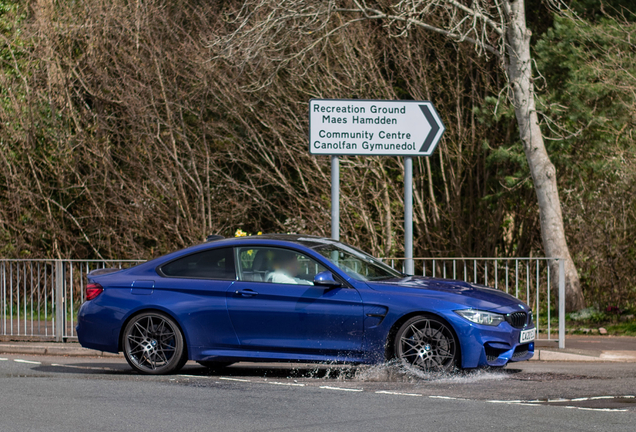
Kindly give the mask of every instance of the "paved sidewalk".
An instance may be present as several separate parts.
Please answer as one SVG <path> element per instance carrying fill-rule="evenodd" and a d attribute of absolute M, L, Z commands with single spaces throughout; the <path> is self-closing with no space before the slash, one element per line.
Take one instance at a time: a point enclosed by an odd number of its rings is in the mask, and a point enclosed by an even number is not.
<path fill-rule="evenodd" d="M 570 336 L 566 336 L 565 349 L 559 349 L 557 343 L 552 343 L 545 340 L 538 340 L 536 344 L 535 355 L 532 360 L 549 361 L 585 361 L 618 362 L 636 362 L 636 337 L 622 336 L 593 336 L 574 335 Z"/>
<path fill-rule="evenodd" d="M 122 353 L 116 354 L 93 350 L 84 348 L 77 342 L 58 343 L 52 342 L 33 342 L 12 341 L 8 342 L 0 342 L 0 354 L 20 354 L 43 355 L 61 356 L 84 357 L 123 357 Z"/>
<path fill-rule="evenodd" d="M 537 340 L 533 361 L 584 361 L 617 362 L 636 362 L 636 337 L 612 336 L 567 336 L 566 341 L 566 349 L 560 350 L 556 343 L 543 340 Z M 123 357 L 121 353 L 116 354 L 82 348 L 77 342 L 58 343 L 50 342 L 32 342 L 13 341 L 9 342 L 0 342 L 0 354 L 17 354 L 50 355 L 85 357 Z"/>

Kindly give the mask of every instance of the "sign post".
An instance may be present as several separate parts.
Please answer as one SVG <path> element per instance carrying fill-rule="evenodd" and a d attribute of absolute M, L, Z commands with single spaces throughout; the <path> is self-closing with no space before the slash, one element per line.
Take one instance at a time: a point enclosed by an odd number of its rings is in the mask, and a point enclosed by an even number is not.
<path fill-rule="evenodd" d="M 430 156 L 436 147 L 445 129 L 440 117 L 430 101 L 341 100 L 337 99 L 311 99 L 309 105 L 309 154 L 320 155 L 331 155 L 332 199 L 332 220 L 331 235 L 335 240 L 339 240 L 339 155 L 390 156 L 403 156 L 405 171 L 404 178 L 405 184 L 404 188 L 405 273 L 412 274 L 414 270 L 413 255 L 412 194 L 412 156 Z"/>
<path fill-rule="evenodd" d="M 413 199 L 412 195 L 413 189 L 412 160 L 412 156 L 404 156 L 404 168 L 405 172 L 404 179 L 404 226 L 405 238 L 404 240 L 405 256 L 404 274 L 414 275 L 413 248 L 413 232 L 412 209 Z"/>
<path fill-rule="evenodd" d="M 336 155 L 332 155 L 331 158 L 331 225 L 331 238 L 339 242 L 339 190 L 340 186 L 339 165 L 339 157 Z"/>

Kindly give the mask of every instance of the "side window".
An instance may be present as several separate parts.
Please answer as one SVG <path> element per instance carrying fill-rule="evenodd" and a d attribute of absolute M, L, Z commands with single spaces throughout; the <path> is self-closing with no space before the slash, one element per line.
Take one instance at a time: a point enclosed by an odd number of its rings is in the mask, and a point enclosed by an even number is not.
<path fill-rule="evenodd" d="M 239 280 L 246 281 L 265 282 L 285 284 L 308 285 L 313 285 L 313 279 L 316 274 L 326 270 L 326 268 L 314 260 L 298 252 L 286 249 L 262 247 L 243 247 L 237 249 L 237 253 L 239 268 Z"/>
<path fill-rule="evenodd" d="M 232 280 L 236 279 L 233 252 L 233 248 L 224 248 L 220 249 L 214 249 L 192 254 L 168 263 L 161 267 L 161 271 L 165 276 L 174 277 Z"/>

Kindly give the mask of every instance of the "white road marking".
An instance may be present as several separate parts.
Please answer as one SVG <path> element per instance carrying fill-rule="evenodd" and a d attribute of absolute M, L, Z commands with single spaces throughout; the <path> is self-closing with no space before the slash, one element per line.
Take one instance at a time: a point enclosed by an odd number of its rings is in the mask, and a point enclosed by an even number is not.
<path fill-rule="evenodd" d="M 524 401 L 514 400 L 491 400 L 485 401 L 491 403 L 500 403 L 513 405 L 538 406 L 544 406 L 557 407 L 569 409 L 574 409 L 590 411 L 613 412 L 625 412 L 629 410 L 625 409 L 603 408 L 594 408 L 565 405 L 546 405 L 550 403 L 575 402 L 580 401 L 597 400 L 606 399 L 629 398 L 634 396 L 598 396 L 596 397 L 586 397 L 570 399 L 565 399 L 561 398 L 559 399 L 537 400 Z"/>
<path fill-rule="evenodd" d="M 603 396 L 568 399 L 531 400 L 527 401 L 521 400 L 487 400 L 486 403 L 495 403 L 526 406 L 555 406 L 545 404 L 550 403 L 554 403 L 580 401 L 599 399 L 626 398 L 632 398 L 636 397 L 632 395 L 625 396 Z M 557 405 L 557 407 L 592 411 L 613 412 L 626 412 L 626 409 L 592 408 L 569 406 L 563 406 Z M 397 395 L 401 396 L 422 397 L 422 394 L 380 390 L 374 392 L 378 394 Z M 330 386 L 319 386 L 320 389 L 353 392 L 363 392 L 363 389 L 358 389 Z M 258 382 L 266 384 L 289 386 L 306 387 L 306 384 L 298 383 L 289 383 L 263 380 Z M 434 399 L 465 401 L 479 401 L 469 399 L 446 396 L 434 395 L 428 397 Z M 243 382 L 253 382 L 250 380 L 227 377 L 218 377 L 219 380 Z M 204 378 L 213 378 L 204 376 L 180 374 L 181 377 Z M 214 383 L 221 383 L 217 381 Z"/>
<path fill-rule="evenodd" d="M 408 396 L 421 397 L 422 395 L 420 394 L 406 393 L 390 391 L 377 391 L 374 393 L 379 394 L 397 395 L 402 396 Z"/>
<path fill-rule="evenodd" d="M 293 386 L 304 387 L 305 385 L 306 384 L 298 383 L 293 383 L 275 382 L 268 381 L 263 383 L 275 385 L 289 386 Z"/>
<path fill-rule="evenodd" d="M 21 359 L 14 359 L 14 362 L 30 364 L 35 364 L 40 365 L 41 363 L 41 362 L 25 360 Z"/>
<path fill-rule="evenodd" d="M 249 380 L 247 380 L 235 378 L 224 377 L 220 377 L 217 379 L 222 380 L 232 381 L 243 382 L 252 382 Z"/>
<path fill-rule="evenodd" d="M 613 412 L 624 412 L 629 411 L 626 409 L 620 409 L 600 408 L 596 408 L 580 407 L 570 406 L 566 406 L 562 408 L 570 408 L 582 410 L 591 411 Z"/>
<path fill-rule="evenodd" d="M 355 389 L 338 387 L 326 386 L 321 386 L 318 388 L 322 389 L 335 390 L 341 391 L 356 392 L 361 392 L 364 390 L 362 389 Z"/>
<path fill-rule="evenodd" d="M 535 400 L 523 401 L 529 403 L 546 403 L 573 402 L 577 402 L 593 400 L 612 399 L 624 398 L 623 399 L 635 398 L 636 396 L 632 395 L 613 396 L 605 395 L 607 396 L 586 397 L 582 397 L 569 399 L 565 398 L 554 399 L 540 400 Z M 516 402 L 514 401 L 500 401 L 503 402 Z"/>
<path fill-rule="evenodd" d="M 8 361 L 8 358 L 0 358 L 0 361 Z"/>

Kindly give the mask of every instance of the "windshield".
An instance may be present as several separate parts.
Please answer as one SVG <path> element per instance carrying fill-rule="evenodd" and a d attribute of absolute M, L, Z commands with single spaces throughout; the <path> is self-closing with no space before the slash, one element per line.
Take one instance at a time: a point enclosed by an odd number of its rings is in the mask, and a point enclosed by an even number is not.
<path fill-rule="evenodd" d="M 389 279 L 399 277 L 404 277 L 401 273 L 369 255 L 352 247 L 339 243 L 323 244 L 312 248 L 326 258 L 351 277 L 358 280 L 365 281 L 375 281 Z"/>

